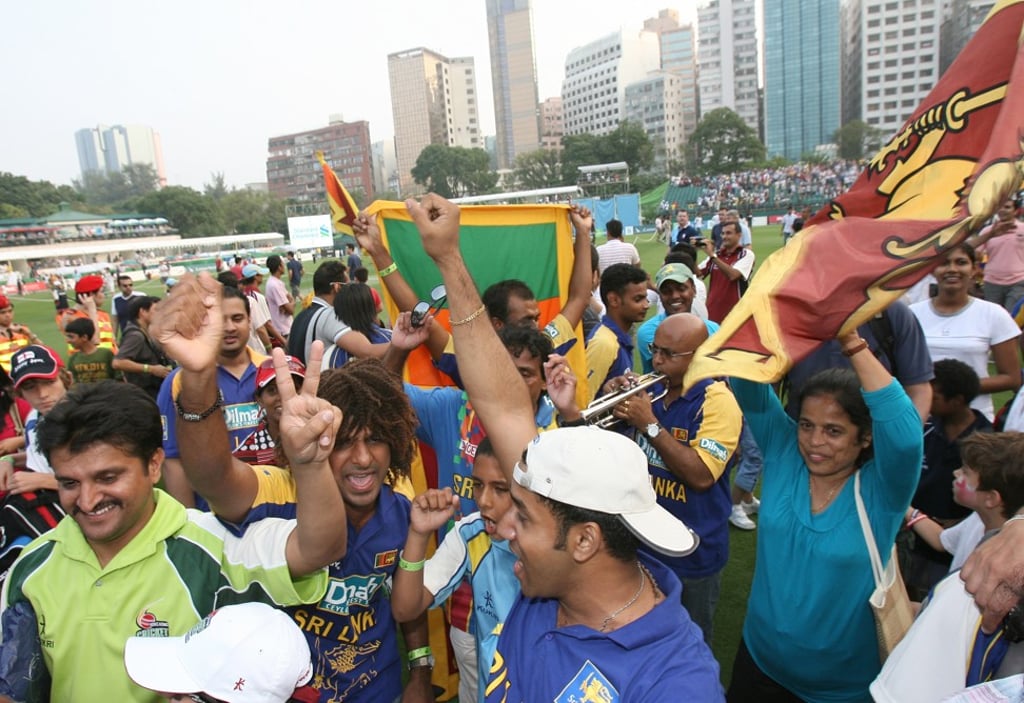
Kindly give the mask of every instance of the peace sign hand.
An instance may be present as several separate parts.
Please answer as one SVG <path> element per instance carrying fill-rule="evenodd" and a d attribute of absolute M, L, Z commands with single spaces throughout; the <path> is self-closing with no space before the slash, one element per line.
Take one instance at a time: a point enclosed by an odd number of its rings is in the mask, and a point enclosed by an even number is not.
<path fill-rule="evenodd" d="M 334 448 L 336 436 L 342 422 L 342 411 L 317 395 L 321 370 L 321 362 L 324 351 L 322 342 L 316 340 L 311 347 L 304 381 L 300 392 L 296 392 L 284 352 L 280 349 L 274 349 L 272 354 L 278 391 L 281 398 L 283 411 L 280 423 L 281 443 L 292 470 L 319 465 L 327 461 Z"/>

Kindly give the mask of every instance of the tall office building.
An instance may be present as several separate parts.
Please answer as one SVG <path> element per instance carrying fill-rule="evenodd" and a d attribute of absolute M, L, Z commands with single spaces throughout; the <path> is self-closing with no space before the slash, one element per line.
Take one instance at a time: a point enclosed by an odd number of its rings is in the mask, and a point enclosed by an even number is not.
<path fill-rule="evenodd" d="M 645 79 L 650 72 L 660 67 L 660 53 L 658 36 L 654 32 L 621 30 L 581 47 L 573 49 L 566 58 L 565 75 L 562 85 L 562 95 L 565 135 L 573 135 L 587 133 L 600 136 L 613 132 L 622 120 L 626 85 Z"/>
<path fill-rule="evenodd" d="M 698 80 L 700 116 L 722 107 L 730 108 L 740 116 L 746 124 L 761 134 L 758 86 L 758 63 L 759 59 L 755 11 L 755 0 L 711 0 L 706 4 L 698 8 Z"/>
<path fill-rule="evenodd" d="M 361 190 L 365 198 L 370 199 L 375 192 L 371 166 L 371 150 L 368 121 L 345 123 L 339 115 L 331 115 L 328 126 L 302 132 L 272 137 L 268 141 L 267 178 L 269 193 L 281 198 L 301 202 L 324 201 L 324 173 L 316 157 L 316 151 L 323 151 L 327 162 L 347 189 L 351 191 Z"/>
<path fill-rule="evenodd" d="M 149 127 L 140 125 L 98 125 L 97 127 L 78 130 L 75 134 L 76 145 L 82 174 L 90 172 L 102 172 L 108 174 L 119 173 L 130 165 L 145 164 L 151 166 L 156 174 L 160 186 L 166 185 L 166 176 L 159 134 Z"/>
<path fill-rule="evenodd" d="M 671 74 L 674 79 L 666 82 L 664 75 L 652 79 L 662 84 L 675 102 L 665 104 L 664 115 L 666 126 L 664 134 L 665 144 L 655 144 L 655 150 L 664 149 L 666 155 L 663 159 L 656 156 L 656 163 L 659 168 L 682 158 L 681 149 L 696 128 L 699 111 L 697 77 L 696 40 L 694 28 L 691 24 L 680 25 L 678 11 L 669 9 L 660 10 L 657 17 L 645 20 L 643 29 L 657 33 L 659 37 L 661 69 L 663 73 Z M 659 134 L 652 134 L 652 140 L 659 139 Z"/>
<path fill-rule="evenodd" d="M 843 43 L 847 53 L 842 62 L 853 73 L 844 80 L 844 90 L 851 91 L 843 96 L 844 104 L 859 105 L 859 111 L 843 109 L 843 122 L 858 118 L 881 131 L 884 139 L 890 138 L 902 126 L 935 85 L 939 77 L 940 35 L 943 0 L 850 0 L 843 13 Z"/>
<path fill-rule="evenodd" d="M 821 145 L 831 143 L 833 134 L 841 125 L 841 59 L 840 0 L 764 0 L 764 112 L 765 142 L 768 156 L 782 156 L 793 161 Z"/>
<path fill-rule="evenodd" d="M 980 26 L 994 5 L 994 0 L 951 0 L 946 7 L 941 29 L 940 74 L 945 72 Z"/>
<path fill-rule="evenodd" d="M 562 146 L 562 138 L 564 134 L 564 119 L 562 101 L 561 97 L 555 96 L 545 100 L 540 104 L 541 148 L 549 150 L 560 150 Z"/>
<path fill-rule="evenodd" d="M 401 196 L 415 194 L 420 188 L 413 180 L 411 172 L 421 151 L 430 144 L 438 144 L 471 148 L 483 148 L 479 125 L 474 59 L 470 58 L 450 59 L 422 47 L 388 55 L 388 65 L 395 136 L 395 150 Z"/>
<path fill-rule="evenodd" d="M 498 169 L 512 169 L 516 155 L 538 149 L 540 145 L 540 135 L 536 63 L 533 40 L 531 0 L 486 0 L 495 120 Z"/>
<path fill-rule="evenodd" d="M 624 100 L 623 119 L 641 125 L 654 148 L 652 171 L 664 174 L 668 173 L 672 164 L 680 162 L 683 156 L 682 148 L 685 143 L 682 78 L 675 73 L 668 71 L 654 71 L 645 79 L 631 83 L 626 87 Z"/>

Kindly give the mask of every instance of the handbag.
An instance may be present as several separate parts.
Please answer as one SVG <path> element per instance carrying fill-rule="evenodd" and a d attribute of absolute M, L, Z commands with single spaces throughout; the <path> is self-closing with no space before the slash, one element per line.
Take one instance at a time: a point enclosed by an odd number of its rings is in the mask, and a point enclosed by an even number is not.
<path fill-rule="evenodd" d="M 855 499 L 859 518 L 870 558 L 875 587 L 870 597 L 869 602 L 875 621 L 880 660 L 884 662 L 909 630 L 913 622 L 914 616 L 909 597 L 900 571 L 895 544 L 891 549 L 887 565 L 883 568 L 877 546 L 864 504 L 860 494 L 860 471 L 855 474 Z"/>

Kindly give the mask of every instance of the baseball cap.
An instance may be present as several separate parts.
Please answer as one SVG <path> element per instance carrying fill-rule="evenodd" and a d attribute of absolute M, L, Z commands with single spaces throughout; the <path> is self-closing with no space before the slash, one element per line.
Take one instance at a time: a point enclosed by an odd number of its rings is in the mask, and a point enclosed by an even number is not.
<path fill-rule="evenodd" d="M 696 277 L 690 268 L 683 264 L 677 263 L 671 263 L 664 266 L 658 270 L 655 276 L 655 287 L 659 289 L 663 282 L 670 280 L 683 284 L 689 281 L 696 281 Z"/>
<path fill-rule="evenodd" d="M 247 264 L 242 269 L 242 279 L 248 279 L 253 278 L 257 275 L 269 275 L 269 269 L 253 264 Z"/>
<path fill-rule="evenodd" d="M 256 378 L 256 389 L 257 391 L 263 388 L 276 378 L 273 362 L 273 359 L 266 359 L 261 363 L 257 369 Z M 285 356 L 285 358 L 292 376 L 300 381 L 304 380 L 305 374 L 305 366 L 296 358 L 292 356 Z"/>
<path fill-rule="evenodd" d="M 59 355 L 50 348 L 40 345 L 30 345 L 19 349 L 10 359 L 11 369 L 10 376 L 16 389 L 25 381 L 32 378 L 47 379 L 56 378 L 63 364 Z"/>
<path fill-rule="evenodd" d="M 263 603 L 247 603 L 228 606 L 215 611 L 180 637 L 130 637 L 126 644 L 124 654 L 125 669 L 135 683 L 150 690 L 171 693 L 203 693 L 229 703 L 279 703 L 290 698 L 295 689 L 307 683 L 312 675 L 310 651 L 303 633 L 288 615 Z"/>
<path fill-rule="evenodd" d="M 652 486 L 646 456 L 636 443 L 621 434 L 590 426 L 561 428 L 542 433 L 533 440 L 526 451 L 526 471 L 517 463 L 514 469 L 514 480 L 521 486 L 537 494 L 568 505 L 618 516 L 640 541 L 660 553 L 678 557 L 692 553 L 699 544 L 699 537 L 682 522 L 657 503 L 657 496 Z"/>
<path fill-rule="evenodd" d="M 104 284 L 103 277 L 96 275 L 87 275 L 79 279 L 75 285 L 75 294 L 88 293 L 94 293 L 102 289 Z"/>
<path fill-rule="evenodd" d="M 9 298 L 4 294 L 0 294 L 0 310 L 11 306 L 11 302 Z"/>

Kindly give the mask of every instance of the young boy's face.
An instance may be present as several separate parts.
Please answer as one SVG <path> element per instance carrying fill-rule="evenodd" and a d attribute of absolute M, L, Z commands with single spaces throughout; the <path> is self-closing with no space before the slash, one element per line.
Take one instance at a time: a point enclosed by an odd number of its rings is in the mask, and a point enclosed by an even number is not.
<path fill-rule="evenodd" d="M 508 483 L 495 457 L 487 455 L 478 455 L 475 459 L 472 472 L 473 492 L 473 498 L 485 522 L 485 530 L 492 539 L 498 540 L 502 539 L 496 531 L 497 524 L 512 505 Z"/>
<path fill-rule="evenodd" d="M 86 337 L 72 332 L 65 332 L 64 335 L 69 345 L 76 350 L 81 350 L 86 344 L 88 340 Z"/>
<path fill-rule="evenodd" d="M 977 510 L 983 506 L 982 494 L 987 492 L 979 489 L 979 477 L 977 471 L 965 465 L 954 471 L 953 492 L 954 501 L 958 504 L 972 510 Z"/>
<path fill-rule="evenodd" d="M 933 382 L 932 387 L 932 398 L 930 410 L 930 414 L 940 418 L 944 418 L 949 417 L 955 410 L 954 401 L 961 396 L 956 396 L 955 399 L 951 399 L 945 396 Z"/>
<path fill-rule="evenodd" d="M 18 389 L 22 396 L 35 410 L 44 415 L 63 398 L 67 391 L 59 377 L 52 379 L 29 379 L 23 382 Z"/>

